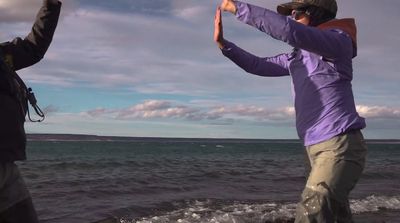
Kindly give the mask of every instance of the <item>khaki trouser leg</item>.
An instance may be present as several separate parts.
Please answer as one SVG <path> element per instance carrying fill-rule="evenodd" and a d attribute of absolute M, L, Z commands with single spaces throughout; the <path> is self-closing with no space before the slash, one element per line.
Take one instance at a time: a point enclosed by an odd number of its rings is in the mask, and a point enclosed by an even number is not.
<path fill-rule="evenodd" d="M 302 199 L 297 208 L 296 219 L 296 223 L 353 223 L 348 198 L 349 194 L 356 184 L 361 175 L 364 168 L 367 149 L 361 131 L 353 131 L 355 132 L 337 136 L 331 139 L 321 143 L 307 147 L 307 151 L 311 166 L 311 171 L 305 188 L 302 195 Z"/>

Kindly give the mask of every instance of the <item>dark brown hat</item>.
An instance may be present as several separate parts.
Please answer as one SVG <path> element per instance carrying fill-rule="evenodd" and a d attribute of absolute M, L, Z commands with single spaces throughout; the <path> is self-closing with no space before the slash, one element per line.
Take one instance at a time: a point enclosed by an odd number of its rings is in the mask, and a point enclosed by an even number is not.
<path fill-rule="evenodd" d="M 277 6 L 277 12 L 283 15 L 291 15 L 292 11 L 301 7 L 307 6 L 311 6 L 310 5 L 322 8 L 330 12 L 334 15 L 336 16 L 338 7 L 337 6 L 336 0 L 293 0 L 292 2 L 286 3 Z"/>

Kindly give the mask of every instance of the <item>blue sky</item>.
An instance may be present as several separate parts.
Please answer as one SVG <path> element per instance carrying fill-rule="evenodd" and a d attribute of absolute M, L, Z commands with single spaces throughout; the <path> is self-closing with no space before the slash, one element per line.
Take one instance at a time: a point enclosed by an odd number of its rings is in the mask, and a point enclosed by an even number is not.
<path fill-rule="evenodd" d="M 222 56 L 212 40 L 214 11 L 220 1 L 208 0 L 65 0 L 61 17 L 53 43 L 44 59 L 36 65 L 19 72 L 28 85 L 34 88 L 40 104 L 47 114 L 46 122 L 40 124 L 26 123 L 27 133 L 64 133 L 121 136 L 257 138 L 297 138 L 289 77 L 269 78 L 253 76 L 246 73 Z M 358 27 L 359 56 L 354 60 L 354 77 L 353 86 L 358 111 L 367 121 L 368 127 L 364 132 L 367 138 L 400 138 L 400 100 L 398 88 L 400 81 L 399 70 L 400 32 L 398 28 L 400 1 L 386 0 L 379 1 L 365 0 L 338 0 L 339 8 L 338 18 L 355 17 Z M 232 15 L 224 14 L 225 37 L 245 49 L 259 56 L 271 56 L 291 50 L 288 46 L 271 38 L 260 32 L 237 21 Z M 42 1 L 36 0 L 0 0 L 0 41 L 7 41 L 17 36 L 26 36 Z M 273 9 L 282 1 L 250 0 L 246 2 Z"/>

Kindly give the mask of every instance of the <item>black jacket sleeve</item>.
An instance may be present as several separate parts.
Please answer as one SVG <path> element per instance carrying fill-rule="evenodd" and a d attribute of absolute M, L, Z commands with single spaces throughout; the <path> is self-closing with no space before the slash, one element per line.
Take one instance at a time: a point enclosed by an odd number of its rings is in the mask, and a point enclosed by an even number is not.
<path fill-rule="evenodd" d="M 30 66 L 40 61 L 44 56 L 51 43 L 58 21 L 60 13 L 62 3 L 57 0 L 43 0 L 43 4 L 37 15 L 36 20 L 33 26 L 31 31 L 24 39 L 16 38 L 8 44 L 7 49 L 8 52 L 12 58 L 12 65 L 14 70 L 22 69 Z"/>

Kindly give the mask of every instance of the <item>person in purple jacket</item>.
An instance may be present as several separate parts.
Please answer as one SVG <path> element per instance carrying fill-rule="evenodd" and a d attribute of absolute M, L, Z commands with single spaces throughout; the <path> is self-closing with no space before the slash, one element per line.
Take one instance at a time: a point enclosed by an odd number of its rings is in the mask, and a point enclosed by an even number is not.
<path fill-rule="evenodd" d="M 351 83 L 353 76 L 352 59 L 357 55 L 356 28 L 354 19 L 335 19 L 337 11 L 337 4 L 335 0 L 297 0 L 277 6 L 277 13 L 267 9 L 237 1 L 224 0 L 216 11 L 214 39 L 223 54 L 248 73 L 268 77 L 291 76 L 292 82 L 297 132 L 306 149 L 311 168 L 306 185 L 296 212 L 296 222 L 313 222 L 342 223 L 353 222 L 348 197 L 361 175 L 365 165 L 367 149 L 363 136 L 360 130 L 366 127 L 365 120 L 357 114 Z M 234 44 L 224 39 L 222 26 L 221 11 L 232 12 L 238 20 L 254 27 L 276 39 L 285 42 L 293 47 L 293 51 L 270 57 L 258 57 L 240 48 Z"/>

